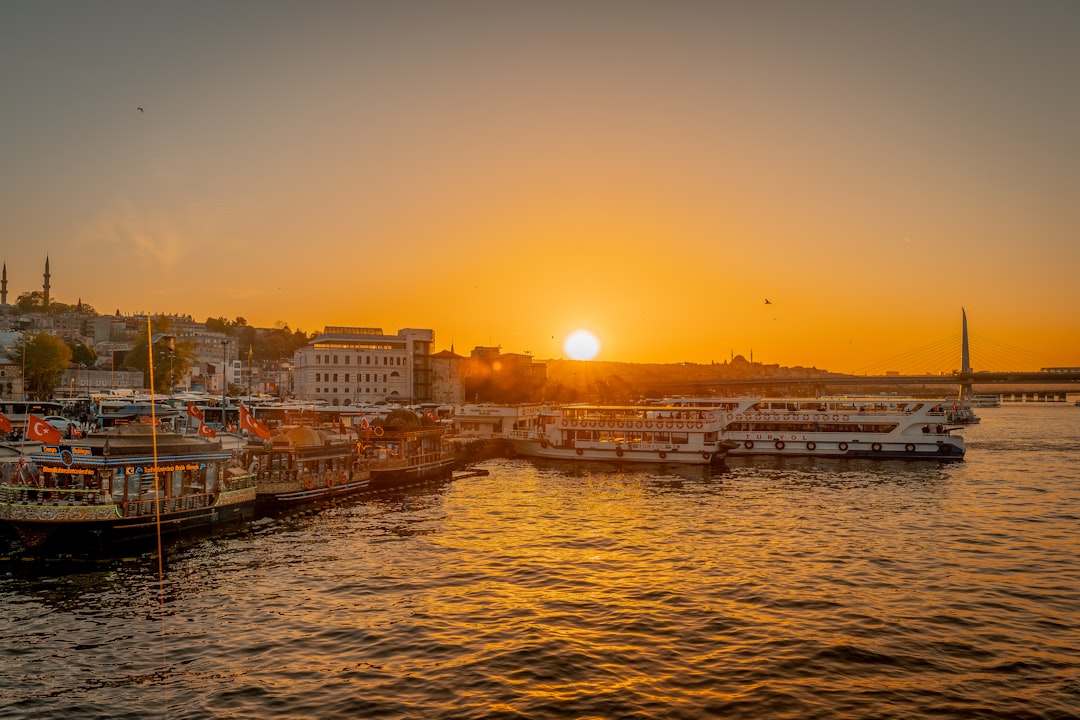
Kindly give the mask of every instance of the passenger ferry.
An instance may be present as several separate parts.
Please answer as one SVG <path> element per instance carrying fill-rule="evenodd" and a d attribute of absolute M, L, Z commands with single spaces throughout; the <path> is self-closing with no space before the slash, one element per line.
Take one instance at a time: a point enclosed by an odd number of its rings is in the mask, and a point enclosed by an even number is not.
<path fill-rule="evenodd" d="M 224 450 L 220 441 L 156 430 L 150 424 L 134 423 L 56 445 L 43 445 L 38 452 L 7 465 L 0 488 L 0 525 L 14 532 L 25 548 L 47 552 L 62 550 L 100 554 L 119 544 L 154 539 L 160 534 L 171 539 L 190 529 L 209 529 L 243 523 L 253 518 L 255 499 L 254 478 L 232 462 L 232 454 Z"/>
<path fill-rule="evenodd" d="M 456 462 L 453 450 L 445 439 L 447 426 L 437 420 L 405 408 L 391 410 L 386 416 L 353 426 L 357 433 L 359 447 L 370 463 L 372 489 L 379 490 L 425 481 L 450 478 Z"/>
<path fill-rule="evenodd" d="M 319 504 L 347 497 L 368 489 L 371 477 L 367 461 L 361 458 L 354 437 L 327 428 L 295 425 L 277 427 L 267 442 L 251 436 L 242 452 L 244 464 L 255 479 L 257 516 L 272 515 L 298 506 Z"/>
<path fill-rule="evenodd" d="M 554 408 L 545 408 L 531 418 L 529 423 L 506 434 L 517 454 L 531 457 L 651 463 L 676 463 L 702 465 L 719 462 L 734 444 L 720 436 L 725 424 L 721 412 L 711 409 L 651 406 L 614 406 L 575 404 Z"/>
<path fill-rule="evenodd" d="M 795 398 L 713 398 L 667 399 L 671 403 L 687 407 L 709 408 L 722 415 L 724 423 L 723 437 L 739 444 L 729 452 L 731 456 L 765 455 L 855 458 L 961 460 L 966 452 L 963 438 L 952 433 L 961 428 L 948 426 L 951 403 L 947 401 L 894 397 L 828 397 L 811 399 Z"/>

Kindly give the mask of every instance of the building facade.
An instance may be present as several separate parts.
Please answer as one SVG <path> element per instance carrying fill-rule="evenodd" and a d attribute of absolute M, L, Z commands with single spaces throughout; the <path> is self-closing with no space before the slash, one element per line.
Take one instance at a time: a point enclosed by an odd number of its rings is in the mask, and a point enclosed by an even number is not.
<path fill-rule="evenodd" d="M 412 404 L 433 401 L 433 376 L 431 350 L 435 333 L 428 329 L 402 329 L 395 335 L 386 335 L 380 328 L 346 327 L 329 327 L 294 354 L 294 393 L 298 400 L 323 402 L 332 406 L 366 405 L 381 402 Z"/>

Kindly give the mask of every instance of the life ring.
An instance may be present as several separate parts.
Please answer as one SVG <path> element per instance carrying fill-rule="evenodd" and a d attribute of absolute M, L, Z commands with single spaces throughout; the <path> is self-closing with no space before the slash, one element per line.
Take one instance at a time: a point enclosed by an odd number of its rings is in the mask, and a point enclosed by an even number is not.
<path fill-rule="evenodd" d="M 310 474 L 306 474 L 303 478 L 302 482 L 305 489 L 310 490 L 314 489 L 314 480 Z"/>
<path fill-rule="evenodd" d="M 743 414 L 741 413 L 739 413 L 735 416 L 737 420 L 742 420 L 743 418 Z"/>
<path fill-rule="evenodd" d="M 785 446 L 785 444 L 782 440 L 777 440 L 774 444 L 776 449 L 779 450 L 783 450 Z"/>
<path fill-rule="evenodd" d="M 545 439 L 541 439 L 540 444 L 541 448 L 545 448 L 545 450 L 548 446 L 548 441 Z"/>
<path fill-rule="evenodd" d="M 256 474 L 259 472 L 260 466 L 258 459 L 254 459 L 247 469 L 250 474 Z"/>
<path fill-rule="evenodd" d="M 583 450 L 581 448 L 577 448 L 579 449 L 576 449 L 576 454 L 580 456 L 581 455 L 583 454 Z"/>
<path fill-rule="evenodd" d="M 698 429 L 702 429 L 703 427 L 703 423 L 701 422 L 697 422 L 696 424 L 696 428 Z"/>
<path fill-rule="evenodd" d="M 731 419 L 732 421 L 734 417 L 733 414 L 729 413 L 727 414 L 727 418 L 730 422 Z"/>
<path fill-rule="evenodd" d="M 747 449 L 753 449 L 754 447 L 754 442 L 750 440 L 748 440 L 744 442 L 744 447 Z"/>
<path fill-rule="evenodd" d="M 334 488 L 334 478 L 332 474 L 328 473 L 326 476 L 326 488 Z"/>
<path fill-rule="evenodd" d="M 338 478 L 338 482 L 344 486 L 347 482 L 347 477 L 345 472 L 341 472 Z"/>
<path fill-rule="evenodd" d="M 812 451 L 816 449 L 816 445 L 817 444 L 812 441 L 808 441 L 806 445 L 807 450 Z"/>
<path fill-rule="evenodd" d="M 616 454 L 619 458 L 623 456 L 623 450 L 621 447 L 617 447 L 616 450 Z"/>
<path fill-rule="evenodd" d="M 844 415 L 840 418 L 844 421 L 848 421 L 850 419 L 849 415 Z"/>
<path fill-rule="evenodd" d="M 838 421 L 839 419 L 839 415 L 833 415 L 832 418 L 833 421 Z"/>
<path fill-rule="evenodd" d="M 676 423 L 676 429 L 683 429 L 683 423 L 679 422 L 681 423 Z"/>
<path fill-rule="evenodd" d="M 567 419 L 565 418 L 564 417 L 561 421 L 561 425 L 564 427 L 568 426 L 569 423 Z"/>
<path fill-rule="evenodd" d="M 373 430 L 374 434 L 379 437 L 382 437 L 384 434 L 384 430 L 382 426 L 375 426 Z"/>
<path fill-rule="evenodd" d="M 843 442 L 839 443 L 838 448 L 841 451 L 847 451 L 848 449 L 848 445 L 846 442 Z"/>
<path fill-rule="evenodd" d="M 881 444 L 879 443 L 873 443 L 871 446 L 872 451 L 875 452 L 880 452 L 882 448 Z"/>
<path fill-rule="evenodd" d="M 659 451 L 659 457 L 660 459 L 664 459 L 667 457 L 667 453 L 663 451 Z"/>
<path fill-rule="evenodd" d="M 711 454 L 707 452 L 704 452 L 702 456 L 704 460 L 708 461 L 711 460 Z"/>
<path fill-rule="evenodd" d="M 909 453 L 913 453 L 915 450 L 915 445 L 913 444 L 909 443 L 905 445 L 905 451 Z"/>

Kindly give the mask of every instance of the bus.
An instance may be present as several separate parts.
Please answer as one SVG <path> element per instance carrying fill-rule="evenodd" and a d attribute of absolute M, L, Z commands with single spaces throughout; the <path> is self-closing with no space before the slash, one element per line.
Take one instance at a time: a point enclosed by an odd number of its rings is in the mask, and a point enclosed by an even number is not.
<path fill-rule="evenodd" d="M 41 417 L 61 415 L 64 408 L 63 403 L 51 401 L 32 401 L 10 400 L 0 400 L 0 411 L 11 423 L 14 430 L 18 430 L 21 434 L 25 428 L 28 415 L 32 414 Z"/>

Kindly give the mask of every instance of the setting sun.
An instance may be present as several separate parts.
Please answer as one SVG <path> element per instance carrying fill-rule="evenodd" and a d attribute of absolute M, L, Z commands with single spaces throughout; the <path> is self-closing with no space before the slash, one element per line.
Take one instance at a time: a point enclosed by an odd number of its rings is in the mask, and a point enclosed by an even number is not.
<path fill-rule="evenodd" d="M 563 346 L 564 350 L 569 357 L 574 360 L 591 360 L 597 355 L 600 349 L 600 343 L 597 337 L 589 331 L 584 329 L 578 329 L 571 333 L 566 339 Z"/>

